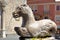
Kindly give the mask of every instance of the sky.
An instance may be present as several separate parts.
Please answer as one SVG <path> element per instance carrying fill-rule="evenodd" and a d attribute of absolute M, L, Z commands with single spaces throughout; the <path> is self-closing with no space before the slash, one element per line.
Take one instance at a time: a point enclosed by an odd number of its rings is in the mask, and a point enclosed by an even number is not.
<path fill-rule="evenodd" d="M 54 0 L 56 1 L 60 1 L 60 0 Z"/>

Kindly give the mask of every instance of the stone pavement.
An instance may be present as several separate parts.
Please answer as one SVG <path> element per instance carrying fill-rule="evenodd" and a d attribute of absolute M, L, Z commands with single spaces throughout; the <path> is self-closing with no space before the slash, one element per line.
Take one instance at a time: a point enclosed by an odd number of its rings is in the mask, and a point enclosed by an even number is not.
<path fill-rule="evenodd" d="M 14 34 L 12 35 L 7 35 L 7 37 L 5 38 L 0 38 L 0 40 L 19 40 L 19 36 Z"/>

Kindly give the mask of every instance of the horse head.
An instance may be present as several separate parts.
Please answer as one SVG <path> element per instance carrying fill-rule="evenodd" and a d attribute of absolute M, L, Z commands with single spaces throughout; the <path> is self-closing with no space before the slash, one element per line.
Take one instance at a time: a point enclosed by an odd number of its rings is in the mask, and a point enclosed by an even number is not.
<path fill-rule="evenodd" d="M 21 5 L 21 6 L 16 8 L 16 9 L 13 13 L 13 17 L 16 18 L 21 17 L 19 16 L 27 15 L 25 14 L 29 13 L 33 11 L 31 9 L 28 5 L 25 4 Z"/>

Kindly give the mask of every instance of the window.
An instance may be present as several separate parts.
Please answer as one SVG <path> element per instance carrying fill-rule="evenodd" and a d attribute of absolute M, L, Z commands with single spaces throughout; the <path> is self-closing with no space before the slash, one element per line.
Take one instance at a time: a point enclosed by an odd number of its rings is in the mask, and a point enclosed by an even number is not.
<path fill-rule="evenodd" d="M 48 14 L 49 12 L 49 6 L 48 5 L 44 5 L 44 14 Z"/>
<path fill-rule="evenodd" d="M 60 15 L 56 15 L 55 18 L 56 21 L 60 21 Z"/>
<path fill-rule="evenodd" d="M 56 10 L 60 10 L 60 5 L 58 5 L 57 7 L 56 5 Z"/>
<path fill-rule="evenodd" d="M 56 2 L 60 1 L 60 0 L 55 0 Z"/>

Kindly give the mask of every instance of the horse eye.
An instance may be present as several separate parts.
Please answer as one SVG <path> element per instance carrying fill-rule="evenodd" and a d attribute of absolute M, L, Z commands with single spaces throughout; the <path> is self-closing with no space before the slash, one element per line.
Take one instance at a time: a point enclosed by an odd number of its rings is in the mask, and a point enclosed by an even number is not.
<path fill-rule="evenodd" d="M 26 4 L 22 5 L 20 6 L 26 6 Z"/>
<path fill-rule="evenodd" d="M 22 6 L 27 6 L 25 4 Z"/>

